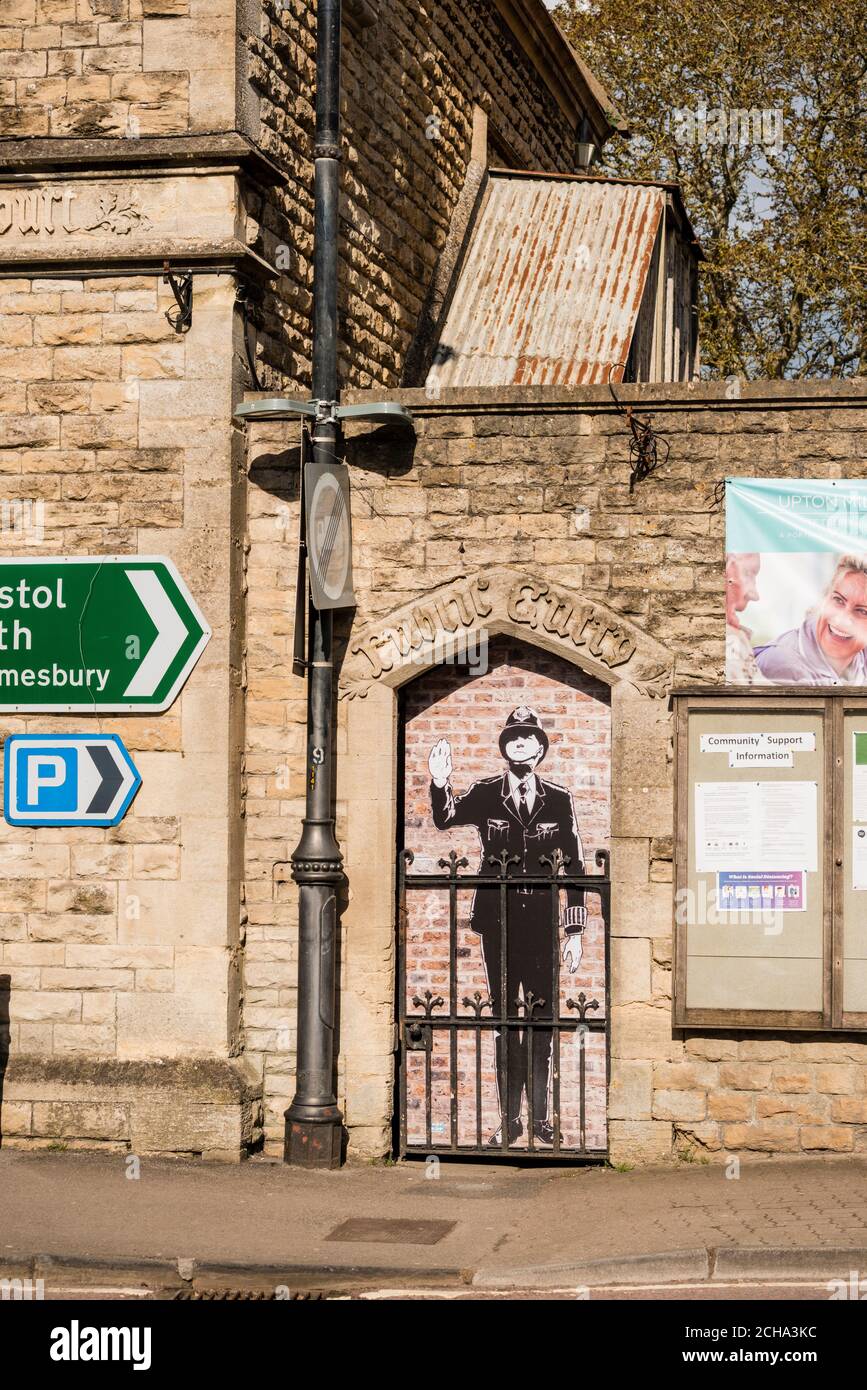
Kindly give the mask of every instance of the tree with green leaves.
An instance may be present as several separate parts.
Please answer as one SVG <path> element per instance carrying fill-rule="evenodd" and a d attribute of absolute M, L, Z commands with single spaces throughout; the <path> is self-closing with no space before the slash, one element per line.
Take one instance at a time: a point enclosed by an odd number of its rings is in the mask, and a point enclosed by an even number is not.
<path fill-rule="evenodd" d="M 650 0 L 564 0 L 553 13 L 576 50 L 605 85 L 629 124 L 629 138 L 609 140 L 595 169 L 623 176 L 677 180 L 706 257 L 701 274 L 701 342 L 705 374 L 713 377 L 780 378 L 844 377 L 866 371 L 867 265 L 865 186 L 867 71 L 867 8 L 862 0 L 781 0 L 752 4 L 737 0 L 678 0 L 666 5 Z"/>

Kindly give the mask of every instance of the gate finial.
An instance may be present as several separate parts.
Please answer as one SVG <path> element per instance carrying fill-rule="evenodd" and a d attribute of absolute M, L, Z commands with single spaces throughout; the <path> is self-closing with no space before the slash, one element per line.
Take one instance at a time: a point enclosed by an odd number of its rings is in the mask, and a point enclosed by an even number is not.
<path fill-rule="evenodd" d="M 442 858 L 438 860 L 438 866 L 442 868 L 448 868 L 450 878 L 456 878 L 458 868 L 467 867 L 469 862 L 466 857 L 462 857 L 458 858 L 456 851 L 451 850 L 447 858 Z"/>
<path fill-rule="evenodd" d="M 515 855 L 509 855 L 507 850 L 504 849 L 499 855 L 489 855 L 489 863 L 492 865 L 500 865 L 500 878 L 507 878 L 509 866 L 520 862 L 519 856 Z"/>

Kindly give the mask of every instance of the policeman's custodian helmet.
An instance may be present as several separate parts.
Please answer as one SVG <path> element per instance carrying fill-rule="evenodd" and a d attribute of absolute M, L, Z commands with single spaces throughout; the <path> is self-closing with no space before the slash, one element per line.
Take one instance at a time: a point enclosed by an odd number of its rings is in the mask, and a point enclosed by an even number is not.
<path fill-rule="evenodd" d="M 534 735 L 542 745 L 544 757 L 548 750 L 549 744 L 548 736 L 542 727 L 538 713 L 534 710 L 526 706 L 519 706 L 507 718 L 505 726 L 499 736 L 499 746 L 501 754 L 505 755 L 505 744 L 517 736 L 525 736 Z"/>

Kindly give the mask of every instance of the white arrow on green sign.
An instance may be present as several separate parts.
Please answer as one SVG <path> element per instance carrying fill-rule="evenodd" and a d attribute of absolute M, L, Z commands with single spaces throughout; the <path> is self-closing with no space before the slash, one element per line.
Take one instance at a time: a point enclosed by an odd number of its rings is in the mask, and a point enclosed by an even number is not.
<path fill-rule="evenodd" d="M 165 557 L 101 556 L 93 557 L 12 558 L 0 560 L 0 712 L 113 712 L 162 711 L 171 706 L 211 636 L 211 631 L 173 563 Z"/>

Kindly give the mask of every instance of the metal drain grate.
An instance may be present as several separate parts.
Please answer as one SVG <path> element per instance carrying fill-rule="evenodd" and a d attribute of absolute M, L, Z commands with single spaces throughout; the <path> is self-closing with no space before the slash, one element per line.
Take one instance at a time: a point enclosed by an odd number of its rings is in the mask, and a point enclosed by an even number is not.
<path fill-rule="evenodd" d="M 245 1289 L 210 1288 L 212 1289 L 184 1290 L 177 1291 L 174 1296 L 174 1300 L 193 1301 L 214 1301 L 218 1300 L 241 1301 L 278 1301 L 278 1295 L 273 1291 Z M 281 1294 L 279 1301 L 320 1301 L 329 1298 L 324 1290 L 296 1290 Z"/>

